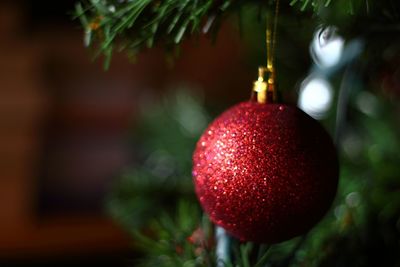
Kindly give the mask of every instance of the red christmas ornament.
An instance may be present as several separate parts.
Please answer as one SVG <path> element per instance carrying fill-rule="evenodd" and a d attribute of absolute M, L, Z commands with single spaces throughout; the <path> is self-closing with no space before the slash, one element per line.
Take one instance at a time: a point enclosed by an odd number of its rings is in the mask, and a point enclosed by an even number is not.
<path fill-rule="evenodd" d="M 212 122 L 198 141 L 193 157 L 193 174 L 196 192 L 202 206 L 213 222 L 221 226 L 234 236 L 244 241 L 252 241 L 262 243 L 273 243 L 283 241 L 304 233 L 313 227 L 323 216 L 330 207 L 336 192 L 338 180 L 338 161 L 334 146 L 328 134 L 319 123 L 295 107 L 281 104 L 262 104 L 255 102 L 243 102 L 229 109 Z"/>

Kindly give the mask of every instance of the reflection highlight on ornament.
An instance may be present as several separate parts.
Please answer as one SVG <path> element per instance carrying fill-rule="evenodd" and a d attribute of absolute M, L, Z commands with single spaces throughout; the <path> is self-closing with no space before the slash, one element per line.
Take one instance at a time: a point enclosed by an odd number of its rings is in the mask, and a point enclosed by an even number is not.
<path fill-rule="evenodd" d="M 304 80 L 301 86 L 300 91 L 298 103 L 299 108 L 315 119 L 320 119 L 324 118 L 327 113 L 332 105 L 333 93 L 332 88 L 329 82 L 322 78 L 318 77 L 308 78 Z"/>

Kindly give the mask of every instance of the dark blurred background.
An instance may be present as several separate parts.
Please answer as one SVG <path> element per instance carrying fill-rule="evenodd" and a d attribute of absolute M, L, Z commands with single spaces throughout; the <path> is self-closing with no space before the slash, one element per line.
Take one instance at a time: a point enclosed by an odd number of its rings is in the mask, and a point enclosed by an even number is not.
<path fill-rule="evenodd" d="M 120 171 L 134 159 L 136 153 L 127 147 L 129 129 L 134 128 L 139 103 L 153 102 L 174 85 L 183 85 L 199 89 L 198 94 L 207 96 L 208 100 L 229 103 L 248 98 L 249 92 L 239 88 L 250 88 L 253 74 L 242 57 L 240 38 L 225 26 L 216 45 L 202 39 L 185 43 L 180 57 L 171 65 L 166 59 L 162 49 L 147 51 L 140 55 L 136 64 L 131 64 L 124 55 L 115 55 L 109 70 L 104 72 L 101 59 L 92 62 L 93 54 L 83 46 L 83 32 L 78 21 L 72 19 L 75 1 L 71 0 L 49 1 L 14 0 L 0 2 L 0 156 L 0 266 L 76 266 L 109 263 L 108 266 L 123 266 L 132 256 L 127 235 L 108 218 L 104 211 L 104 199 L 114 179 L 119 176 Z"/>
<path fill-rule="evenodd" d="M 244 13 L 244 31 L 240 31 L 235 23 L 223 24 L 216 43 L 203 36 L 185 41 L 177 58 L 171 60 L 162 47 L 144 51 L 138 55 L 134 64 L 123 54 L 114 54 L 109 71 L 104 71 L 102 57 L 93 61 L 93 52 L 83 46 L 83 31 L 78 20 L 72 20 L 75 0 L 44 1 L 12 0 L 0 2 L 0 266 L 135 266 L 136 251 L 131 249 L 134 242 L 130 235 L 140 225 L 145 228 L 151 219 L 176 204 L 179 199 L 196 203 L 190 176 L 192 148 L 198 137 L 211 118 L 234 103 L 248 99 L 258 64 L 265 64 L 264 23 L 253 23 L 257 10 L 249 8 Z M 287 6 L 282 12 L 278 29 L 277 63 L 280 95 L 287 102 L 296 103 L 306 112 L 323 123 L 337 143 L 341 166 L 341 180 L 336 201 L 322 223 L 313 230 L 305 244 L 296 255 L 299 266 L 345 266 L 397 266 L 400 242 L 399 125 L 399 77 L 400 41 L 397 27 L 384 29 L 353 24 L 351 15 L 343 32 L 349 31 L 346 40 L 335 34 L 320 34 L 326 31 L 318 27 L 319 20 L 305 13 L 301 17 Z"/>

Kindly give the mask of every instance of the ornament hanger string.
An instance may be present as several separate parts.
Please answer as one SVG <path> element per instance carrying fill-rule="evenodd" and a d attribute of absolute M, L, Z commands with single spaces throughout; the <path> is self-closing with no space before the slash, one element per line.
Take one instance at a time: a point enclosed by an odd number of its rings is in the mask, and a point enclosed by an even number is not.
<path fill-rule="evenodd" d="M 273 23 L 272 25 L 269 17 L 267 14 L 266 39 L 267 60 L 267 70 L 270 72 L 275 73 L 274 63 L 275 47 L 276 42 L 277 26 L 278 21 L 279 5 L 279 0 L 276 0 L 274 19 Z M 271 33 L 272 30 L 272 35 Z"/>
<path fill-rule="evenodd" d="M 254 82 L 253 90 L 256 94 L 257 102 L 264 103 L 275 102 L 276 98 L 275 71 L 274 59 L 276 42 L 277 29 L 279 9 L 279 0 L 276 0 L 274 13 L 272 21 L 271 16 L 271 12 L 267 12 L 266 23 L 266 43 L 267 63 L 267 67 L 260 66 L 258 70 L 258 80 Z M 265 74 L 267 71 L 268 77 L 267 83 L 264 80 Z"/>

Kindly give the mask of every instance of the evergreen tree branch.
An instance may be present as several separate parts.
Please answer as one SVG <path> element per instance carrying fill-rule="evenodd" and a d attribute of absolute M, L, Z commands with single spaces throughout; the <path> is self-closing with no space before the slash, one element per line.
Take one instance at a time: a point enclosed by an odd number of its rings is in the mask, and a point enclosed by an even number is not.
<path fill-rule="evenodd" d="M 228 14 L 238 14 L 242 8 L 246 8 L 250 5 L 258 5 L 260 9 L 269 9 L 274 7 L 274 0 L 267 1 L 255 0 L 250 1 L 238 0 L 166 0 L 162 1 L 156 0 L 82 0 L 75 7 L 75 16 L 80 19 L 85 34 L 84 38 L 86 46 L 94 46 L 99 54 L 104 54 L 109 61 L 115 47 L 119 50 L 126 50 L 133 54 L 144 49 L 153 47 L 160 43 L 169 48 L 179 45 L 183 40 L 191 36 L 210 32 L 214 37 L 218 31 L 222 19 Z M 367 10 L 372 8 L 372 4 L 367 1 L 355 0 L 292 0 L 281 3 L 286 7 L 318 14 L 324 9 L 330 8 L 338 10 L 347 14 L 355 12 L 361 6 L 365 6 Z"/>

